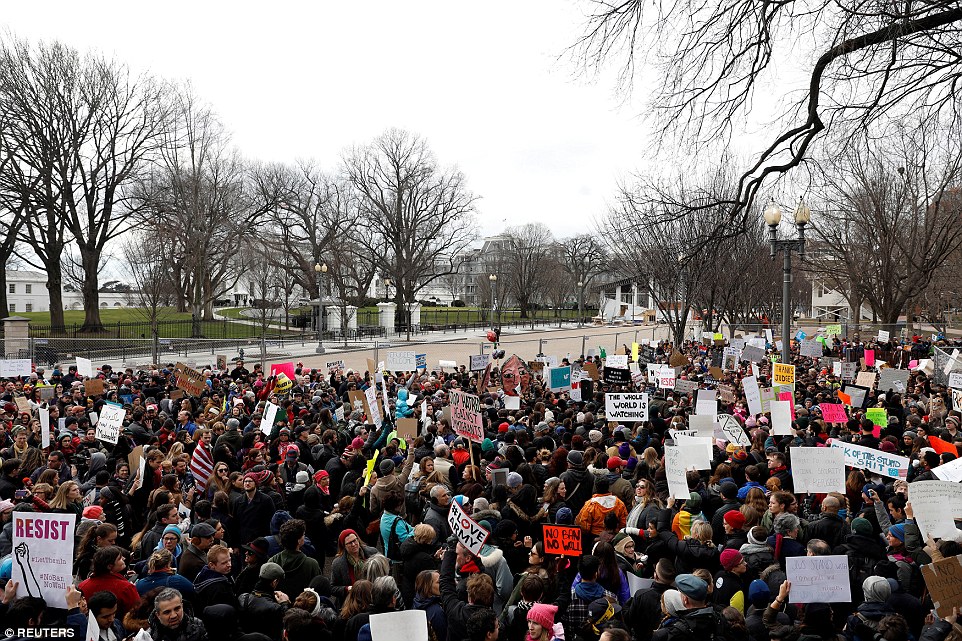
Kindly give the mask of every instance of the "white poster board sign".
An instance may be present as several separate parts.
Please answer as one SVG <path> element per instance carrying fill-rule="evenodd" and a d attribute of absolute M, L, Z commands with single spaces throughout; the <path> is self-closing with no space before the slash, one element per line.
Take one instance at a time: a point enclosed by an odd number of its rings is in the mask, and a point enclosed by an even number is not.
<path fill-rule="evenodd" d="M 951 372 L 949 375 L 949 387 L 957 389 L 962 389 L 962 372 Z"/>
<path fill-rule="evenodd" d="M 713 438 L 700 436 L 695 437 L 679 434 L 677 434 L 675 440 L 676 446 L 680 448 L 682 461 L 683 465 L 686 470 L 700 470 L 711 469 L 711 462 L 713 453 L 712 446 Z"/>
<path fill-rule="evenodd" d="M 714 437 L 715 417 L 711 415 L 699 414 L 689 415 L 688 424 L 689 429 L 697 432 L 700 437 Z"/>
<path fill-rule="evenodd" d="M 717 413 L 717 390 L 713 389 L 699 389 L 697 391 L 695 411 L 697 415 L 706 415 L 715 416 Z"/>
<path fill-rule="evenodd" d="M 844 454 L 840 449 L 830 448 L 804 447 L 791 447 L 789 450 L 794 489 L 798 493 L 812 493 L 845 492 L 845 465 Z"/>
<path fill-rule="evenodd" d="M 962 482 L 962 458 L 957 458 L 945 464 L 932 469 L 933 474 L 939 479 L 945 481 L 950 481 L 956 483 Z"/>
<path fill-rule="evenodd" d="M 908 499 L 912 506 L 915 518 L 924 540 L 927 534 L 937 538 L 943 538 L 954 535 L 956 531 L 953 519 L 962 517 L 962 485 L 951 481 L 922 481 L 910 483 Z"/>
<path fill-rule="evenodd" d="M 687 500 L 690 496 L 682 454 L 678 446 L 664 446 L 666 475 L 670 496 L 679 499 Z"/>
<path fill-rule="evenodd" d="M 482 354 L 478 355 L 470 355 L 470 371 L 483 371 L 487 366 L 490 361 L 490 355 L 486 354 Z"/>
<path fill-rule="evenodd" d="M 260 426 L 262 432 L 269 436 L 272 430 L 279 407 L 269 401 L 268 401 L 265 406 L 263 414 L 263 418 Z"/>
<path fill-rule="evenodd" d="M 405 641 L 429 641 L 428 628 L 425 610 L 416 609 L 378 614 L 372 614 L 369 619 L 370 628 L 372 641 L 393 641 L 401 639 Z"/>
<path fill-rule="evenodd" d="M 126 416 L 126 412 L 122 406 L 112 403 L 105 403 L 101 409 L 99 420 L 96 425 L 96 438 L 102 441 L 111 443 L 116 445 L 118 443 L 120 431 L 123 425 L 123 421 Z"/>
<path fill-rule="evenodd" d="M 648 408 L 649 398 L 647 393 L 605 393 L 605 408 L 607 421 L 646 421 L 648 417 Z"/>
<path fill-rule="evenodd" d="M 417 367 L 416 351 L 392 351 L 387 353 L 386 362 L 386 369 L 390 371 L 415 371 Z"/>
<path fill-rule="evenodd" d="M 31 359 L 5 359 L 0 361 L 0 378 L 30 377 L 32 373 L 32 363 Z"/>
<path fill-rule="evenodd" d="M 379 409 L 377 397 L 377 389 L 374 387 L 369 387 L 364 390 L 365 397 L 370 413 L 369 420 L 378 428 L 380 428 L 383 421 L 383 417 Z"/>
<path fill-rule="evenodd" d="M 478 396 L 456 390 L 452 390 L 449 395 L 449 399 L 451 410 L 451 420 L 452 428 L 456 434 L 466 437 L 475 442 L 483 442 L 484 434 L 482 423 L 480 400 Z"/>
<path fill-rule="evenodd" d="M 789 603 L 842 603 L 851 601 L 851 593 L 848 560 L 847 555 L 831 555 L 829 556 L 803 556 L 786 558 L 786 575 L 791 584 L 791 591 L 788 599 Z"/>
<path fill-rule="evenodd" d="M 83 357 L 76 357 L 77 374 L 81 376 L 91 378 L 94 376 L 91 360 Z"/>
<path fill-rule="evenodd" d="M 752 415 L 757 415 L 762 413 L 762 406 L 759 386 L 755 375 L 743 377 L 742 382 L 749 410 Z"/>
<path fill-rule="evenodd" d="M 50 416 L 49 409 L 43 407 L 38 408 L 39 418 L 41 425 L 42 448 L 49 448 L 50 444 Z"/>
<path fill-rule="evenodd" d="M 906 478 L 909 467 L 909 459 L 870 448 L 833 439 L 831 443 L 831 448 L 838 448 L 843 450 L 846 465 L 853 467 L 870 471 L 880 475 L 892 478 Z"/>
<path fill-rule="evenodd" d="M 448 518 L 448 523 L 451 528 L 453 534 L 457 537 L 458 541 L 471 551 L 474 555 L 478 555 L 489 533 L 474 521 L 461 507 L 456 501 L 452 501 L 449 511 Z"/>
<path fill-rule="evenodd" d="M 75 514 L 56 514 L 13 512 L 12 542 L 15 558 L 12 568 L 12 580 L 18 584 L 17 597 L 29 596 L 44 598 L 48 607 L 66 609 L 66 589 L 73 583 L 72 572 L 74 557 L 74 532 Z"/>
<path fill-rule="evenodd" d="M 628 355 L 608 355 L 605 360 L 605 366 L 618 369 L 628 369 Z"/>
<path fill-rule="evenodd" d="M 507 396 L 503 397 L 505 409 L 510 410 L 520 410 L 520 403 L 521 399 L 520 396 Z"/>
<path fill-rule="evenodd" d="M 751 441 L 748 435 L 738 422 L 733 416 L 726 414 L 721 414 L 716 417 L 722 432 L 725 436 L 725 440 L 735 445 L 750 447 Z"/>
<path fill-rule="evenodd" d="M 791 402 L 787 401 L 771 401 L 770 406 L 770 411 L 772 419 L 773 431 L 774 435 L 792 435 Z"/>

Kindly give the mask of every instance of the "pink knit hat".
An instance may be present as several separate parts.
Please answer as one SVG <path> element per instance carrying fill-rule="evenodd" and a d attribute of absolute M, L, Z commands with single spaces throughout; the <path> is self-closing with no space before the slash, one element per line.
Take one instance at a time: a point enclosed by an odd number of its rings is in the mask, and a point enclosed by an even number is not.
<path fill-rule="evenodd" d="M 535 603 L 528 612 L 527 617 L 527 621 L 532 621 L 538 624 L 543 628 L 549 631 L 553 629 L 554 623 L 554 617 L 557 612 L 558 607 L 554 605 L 539 603 Z"/>

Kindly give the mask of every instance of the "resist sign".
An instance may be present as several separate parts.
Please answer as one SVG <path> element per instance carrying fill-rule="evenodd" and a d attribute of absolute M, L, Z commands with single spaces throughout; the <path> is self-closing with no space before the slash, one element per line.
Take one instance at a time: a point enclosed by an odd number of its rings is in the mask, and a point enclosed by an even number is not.
<path fill-rule="evenodd" d="M 18 584 L 17 597 L 28 596 L 44 598 L 49 607 L 66 608 L 66 589 L 72 582 L 72 571 L 74 552 L 74 514 L 48 514 L 15 512 L 12 536 L 13 561 L 12 578 Z"/>

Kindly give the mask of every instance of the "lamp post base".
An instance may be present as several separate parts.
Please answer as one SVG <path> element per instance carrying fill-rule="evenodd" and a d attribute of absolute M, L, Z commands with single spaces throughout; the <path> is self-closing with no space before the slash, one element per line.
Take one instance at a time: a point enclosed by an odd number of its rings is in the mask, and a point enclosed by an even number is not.
<path fill-rule="evenodd" d="M 326 350 L 322 344 L 319 344 L 315 350 L 316 355 L 317 354 L 322 354 L 326 353 Z"/>

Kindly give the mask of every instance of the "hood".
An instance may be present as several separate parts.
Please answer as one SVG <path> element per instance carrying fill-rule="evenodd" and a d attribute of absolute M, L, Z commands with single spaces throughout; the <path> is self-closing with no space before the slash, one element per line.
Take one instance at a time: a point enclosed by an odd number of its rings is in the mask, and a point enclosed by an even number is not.
<path fill-rule="evenodd" d="M 440 597 L 438 596 L 423 597 L 420 595 L 416 595 L 413 602 L 413 609 L 425 609 L 430 606 L 437 604 L 440 605 Z"/>
<path fill-rule="evenodd" d="M 772 550 L 767 544 L 760 544 L 744 543 L 739 549 L 740 554 L 756 554 L 767 553 L 770 555 L 774 555 Z"/>
<path fill-rule="evenodd" d="M 406 401 L 408 397 L 408 393 L 406 388 L 402 388 L 398 390 L 397 397 L 399 401 Z"/>
<path fill-rule="evenodd" d="M 277 536 L 282 525 L 293 518 L 288 511 L 277 511 L 273 516 L 270 523 L 270 528 L 271 534 Z"/>
<path fill-rule="evenodd" d="M 92 451 L 90 458 L 90 462 L 87 475 L 88 478 L 93 478 L 99 470 L 104 469 L 106 465 L 106 456 L 104 453 L 97 451 Z"/>
<path fill-rule="evenodd" d="M 492 567 L 496 565 L 504 558 L 504 554 L 499 548 L 485 544 L 482 548 L 480 557 L 484 566 L 487 567 Z"/>
<path fill-rule="evenodd" d="M 298 572 L 304 564 L 307 557 L 303 552 L 294 552 L 283 550 L 277 555 L 277 563 L 283 567 L 287 575 Z"/>
<path fill-rule="evenodd" d="M 614 508 L 618 499 L 614 495 L 610 495 L 595 496 L 591 498 L 591 501 L 600 505 L 604 508 L 609 510 Z"/>

